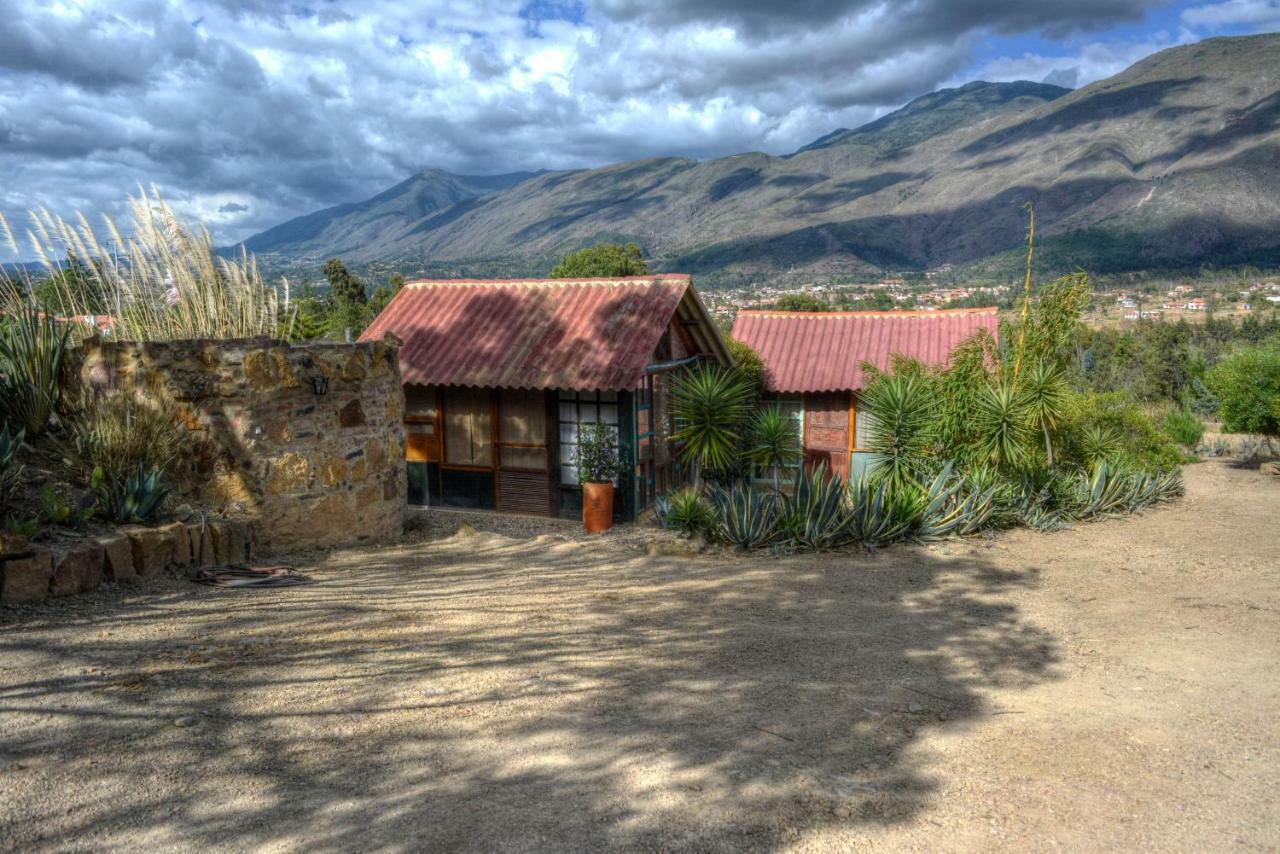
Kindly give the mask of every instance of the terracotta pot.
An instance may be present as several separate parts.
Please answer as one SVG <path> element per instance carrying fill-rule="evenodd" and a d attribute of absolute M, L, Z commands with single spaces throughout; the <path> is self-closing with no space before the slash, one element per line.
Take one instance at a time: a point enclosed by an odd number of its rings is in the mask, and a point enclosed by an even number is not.
<path fill-rule="evenodd" d="M 612 525 L 614 487 L 612 483 L 593 483 L 589 482 L 583 484 L 583 518 L 584 528 L 589 532 L 596 533 L 608 530 Z"/>

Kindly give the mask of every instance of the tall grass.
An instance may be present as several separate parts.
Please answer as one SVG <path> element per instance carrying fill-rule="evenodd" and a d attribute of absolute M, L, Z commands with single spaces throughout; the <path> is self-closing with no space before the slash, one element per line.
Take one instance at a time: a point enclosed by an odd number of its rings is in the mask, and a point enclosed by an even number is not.
<path fill-rule="evenodd" d="M 253 256 L 242 250 L 232 259 L 218 256 L 211 234 L 201 225 L 192 226 L 178 217 L 154 188 L 129 199 L 129 228 L 122 231 L 110 217 L 104 216 L 105 243 L 81 213 L 72 224 L 43 208 L 30 212 L 31 226 L 25 234 L 28 254 L 34 254 L 56 292 L 49 309 L 68 315 L 100 314 L 102 305 L 114 319 L 113 337 L 126 340 L 156 340 L 202 338 L 230 338 L 287 335 L 293 318 L 286 281 L 281 292 L 263 280 Z M 32 299 L 35 281 L 25 274 L 17 280 L 0 272 L 0 311 L 8 313 Z M 9 223 L 0 215 L 0 233 L 16 255 L 24 255 Z M 77 276 L 64 275 L 64 259 L 76 259 Z"/>

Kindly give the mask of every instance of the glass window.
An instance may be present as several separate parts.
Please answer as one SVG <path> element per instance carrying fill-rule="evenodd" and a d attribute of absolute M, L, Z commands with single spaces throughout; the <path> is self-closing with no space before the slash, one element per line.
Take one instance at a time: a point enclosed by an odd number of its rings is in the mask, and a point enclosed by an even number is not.
<path fill-rule="evenodd" d="M 562 391 L 559 395 L 559 428 L 560 445 L 559 458 L 561 483 L 567 485 L 578 485 L 578 470 L 575 464 L 577 455 L 580 425 L 603 422 L 612 426 L 613 441 L 616 448 L 619 439 L 618 422 L 619 415 L 617 403 L 600 403 L 596 401 L 611 399 L 616 402 L 617 396 L 615 392 L 582 392 L 577 394 L 572 402 L 565 397 L 575 393 Z"/>
<path fill-rule="evenodd" d="M 871 446 L 870 439 L 871 432 L 875 427 L 877 421 L 873 415 L 862 408 L 859 401 L 856 405 L 855 414 L 855 430 L 854 447 L 858 450 L 869 450 Z"/>

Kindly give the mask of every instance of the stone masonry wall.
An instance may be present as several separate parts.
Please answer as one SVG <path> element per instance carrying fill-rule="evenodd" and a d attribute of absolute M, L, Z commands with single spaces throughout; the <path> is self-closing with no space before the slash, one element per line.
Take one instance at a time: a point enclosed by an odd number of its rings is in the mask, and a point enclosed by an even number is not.
<path fill-rule="evenodd" d="M 391 539 L 401 535 L 406 501 L 403 413 L 404 399 L 394 341 L 341 344 L 291 344 L 268 339 L 119 342 L 90 339 L 81 347 L 70 371 L 82 389 L 132 389 L 171 411 L 189 427 L 195 440 L 192 458 L 184 463 L 189 495 L 225 513 L 250 519 L 256 550 L 267 553 L 317 546 L 335 546 Z"/>

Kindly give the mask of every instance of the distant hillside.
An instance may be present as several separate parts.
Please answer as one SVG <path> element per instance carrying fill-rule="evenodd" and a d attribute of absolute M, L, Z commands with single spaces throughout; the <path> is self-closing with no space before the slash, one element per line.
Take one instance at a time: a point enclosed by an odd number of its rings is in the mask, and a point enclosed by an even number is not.
<path fill-rule="evenodd" d="M 594 169 L 499 178 L 482 188 L 472 180 L 430 171 L 369 201 L 300 218 L 248 241 L 269 264 L 340 255 L 354 262 L 392 263 L 403 271 L 541 273 L 562 253 L 599 240 L 634 240 L 660 268 L 698 273 L 708 282 L 730 277 L 823 279 L 889 268 L 927 268 L 947 262 L 981 264 L 1019 247 L 1025 236 L 1024 202 L 1035 202 L 1043 263 L 1098 272 L 1238 263 L 1280 264 L 1280 74 L 1280 35 L 1214 39 L 1157 53 L 1116 76 L 1073 91 L 1036 83 L 976 83 L 927 95 L 861 128 L 833 132 L 783 158 L 753 152 L 704 162 L 662 157 Z"/>

